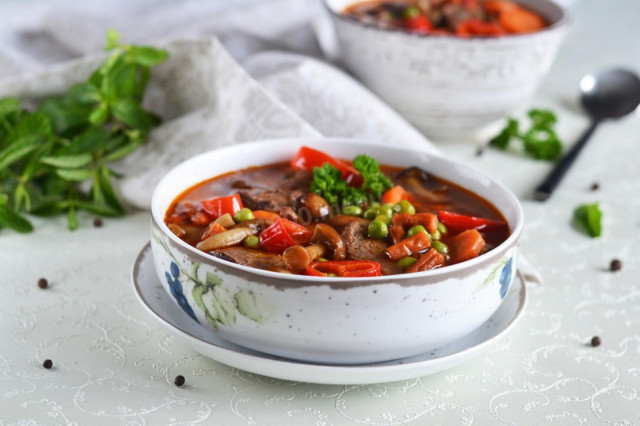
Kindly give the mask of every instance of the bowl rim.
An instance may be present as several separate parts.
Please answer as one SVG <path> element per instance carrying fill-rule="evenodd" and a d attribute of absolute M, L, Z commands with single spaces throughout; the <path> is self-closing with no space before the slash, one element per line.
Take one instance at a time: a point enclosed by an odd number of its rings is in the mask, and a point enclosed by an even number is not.
<path fill-rule="evenodd" d="M 470 273 L 476 266 L 499 256 L 518 241 L 524 225 L 524 213 L 521 203 L 511 190 L 495 179 L 486 174 L 457 161 L 450 160 L 438 154 L 417 148 L 407 148 L 375 143 L 362 139 L 333 137 L 320 139 L 306 138 L 288 138 L 268 139 L 235 144 L 212 150 L 190 157 L 171 168 L 154 188 L 151 204 L 152 221 L 175 244 L 188 251 L 190 255 L 195 255 L 207 260 L 211 263 L 233 268 L 253 275 L 283 281 L 295 281 L 309 283 L 334 285 L 341 283 L 355 282 L 363 284 L 394 281 L 398 283 L 423 278 L 431 278 L 450 275 L 455 276 L 466 271 Z M 172 174 L 187 163 L 214 155 L 221 156 L 240 148 L 253 150 L 268 147 L 277 144 L 302 146 L 328 142 L 346 144 L 353 146 L 381 148 L 401 151 L 406 155 L 418 152 L 429 157 L 434 157 L 452 166 L 466 170 L 488 181 L 500 191 L 515 208 L 515 222 L 508 224 L 513 228 L 508 238 L 495 248 L 475 258 L 442 268 L 408 274 L 383 275 L 375 277 L 318 277 L 269 271 L 237 264 L 215 257 L 188 244 L 171 232 L 164 221 L 166 211 L 159 211 L 159 198 L 163 187 L 171 180 Z M 173 201 L 188 188 L 184 188 L 180 193 L 173 195 Z M 455 179 L 441 177 L 461 186 Z M 491 199 L 485 198 L 489 203 L 494 204 Z M 251 167 L 252 163 L 245 166 Z"/>
<path fill-rule="evenodd" d="M 560 19 L 548 26 L 540 30 L 527 33 L 514 34 L 498 37 L 460 37 L 453 34 L 446 34 L 435 36 L 431 34 L 416 33 L 402 28 L 386 28 L 373 24 L 368 24 L 343 14 L 333 9 L 329 4 L 329 0 L 322 0 L 323 5 L 327 11 L 332 17 L 359 27 L 367 29 L 371 29 L 392 34 L 403 34 L 412 37 L 417 37 L 421 39 L 436 40 L 455 40 L 455 42 L 467 43 L 471 42 L 476 43 L 501 42 L 512 39 L 520 39 L 528 37 L 533 37 L 568 27 L 572 19 L 568 8 L 553 0 L 537 0 L 535 1 L 557 7 L 561 14 Z M 352 0 L 353 4 L 358 3 L 358 0 Z"/>

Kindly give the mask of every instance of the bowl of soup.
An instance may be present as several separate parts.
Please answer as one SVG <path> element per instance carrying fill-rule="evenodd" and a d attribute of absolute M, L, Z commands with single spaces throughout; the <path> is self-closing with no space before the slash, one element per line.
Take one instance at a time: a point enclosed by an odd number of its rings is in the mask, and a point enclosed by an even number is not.
<path fill-rule="evenodd" d="M 324 0 L 335 27 L 338 44 L 340 62 L 374 92 L 420 130 L 431 137 L 446 139 L 470 136 L 528 102 L 552 64 L 569 25 L 568 12 L 552 0 L 485 1 L 421 0 L 400 0 L 355 2 L 351 0 Z"/>
<path fill-rule="evenodd" d="M 377 362 L 420 354 L 457 340 L 480 326 L 499 308 L 516 273 L 518 243 L 523 224 L 523 211 L 516 197 L 498 182 L 463 165 L 429 153 L 347 139 L 300 140 L 290 139 L 241 144 L 205 153 L 187 160 L 167 173 L 153 193 L 151 243 L 155 268 L 164 286 L 184 312 L 195 321 L 233 343 L 270 354 L 310 362 L 347 364 Z"/>

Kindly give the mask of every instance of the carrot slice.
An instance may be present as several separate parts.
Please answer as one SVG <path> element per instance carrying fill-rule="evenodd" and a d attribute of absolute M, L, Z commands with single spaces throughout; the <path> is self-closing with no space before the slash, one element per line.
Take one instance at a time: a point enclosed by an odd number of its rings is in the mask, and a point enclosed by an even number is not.
<path fill-rule="evenodd" d="M 382 197 L 382 202 L 385 204 L 390 203 L 395 204 L 403 200 L 409 200 L 410 195 L 401 185 L 397 185 L 385 192 Z"/>
<path fill-rule="evenodd" d="M 485 242 L 479 231 L 475 229 L 471 229 L 463 232 L 454 237 L 449 245 L 449 246 L 454 262 L 460 262 L 477 257 L 481 252 L 485 245 Z"/>
<path fill-rule="evenodd" d="M 424 271 L 436 268 L 444 264 L 445 260 L 444 256 L 438 252 L 434 249 L 430 249 L 427 253 L 423 254 L 406 272 L 411 273 Z"/>
<path fill-rule="evenodd" d="M 514 9 L 519 8 L 514 2 L 502 0 L 497 0 L 495 1 L 488 1 L 484 2 L 484 7 L 485 11 L 490 12 L 498 13 L 507 12 Z"/>
<path fill-rule="evenodd" d="M 269 221 L 274 222 L 275 222 L 282 217 L 276 213 L 263 210 L 255 210 L 254 209 L 253 214 L 255 218 L 262 218 Z"/>
<path fill-rule="evenodd" d="M 392 221 L 392 225 L 398 224 L 406 227 L 409 226 L 421 225 L 425 227 L 429 233 L 433 233 L 437 230 L 438 218 L 435 214 L 427 213 L 423 213 L 411 214 L 403 213 L 394 215 Z"/>
<path fill-rule="evenodd" d="M 403 240 L 398 243 L 391 246 L 386 249 L 387 256 L 393 260 L 398 260 L 424 250 L 432 246 L 429 236 L 424 232 L 419 232 L 411 237 Z"/>
<path fill-rule="evenodd" d="M 216 234 L 226 231 L 226 230 L 228 230 L 218 223 L 214 222 L 211 222 L 211 223 L 201 237 L 201 241 L 206 239 Z"/>
<path fill-rule="evenodd" d="M 508 32 L 515 33 L 527 33 L 539 30 L 545 27 L 545 22 L 539 15 L 535 13 L 520 7 L 517 7 L 511 10 L 504 11 L 499 14 L 499 19 L 500 23 Z"/>

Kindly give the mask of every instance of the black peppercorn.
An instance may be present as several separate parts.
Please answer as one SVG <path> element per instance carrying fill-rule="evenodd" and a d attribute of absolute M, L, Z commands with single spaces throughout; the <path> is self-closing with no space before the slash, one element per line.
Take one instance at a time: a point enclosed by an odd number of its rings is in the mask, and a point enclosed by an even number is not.
<path fill-rule="evenodd" d="M 50 359 L 46 359 L 43 363 L 43 367 L 47 369 L 51 369 L 53 365 L 52 361 Z"/>
<path fill-rule="evenodd" d="M 591 340 L 591 346 L 596 347 L 600 346 L 601 342 L 601 338 L 598 336 L 594 336 Z"/>
<path fill-rule="evenodd" d="M 175 377 L 174 384 L 179 387 L 182 387 L 185 383 L 185 377 L 181 375 L 179 375 Z"/>
<path fill-rule="evenodd" d="M 591 186 L 591 190 L 594 191 L 598 190 L 600 187 L 600 186 L 598 182 L 594 182 Z"/>
<path fill-rule="evenodd" d="M 98 217 L 99 218 L 95 218 L 93 222 L 94 227 L 102 227 L 103 223 L 103 221 L 102 219 Z"/>
<path fill-rule="evenodd" d="M 613 259 L 610 264 L 610 271 L 614 272 L 617 271 L 621 270 L 622 266 L 622 262 L 618 259 Z"/>
<path fill-rule="evenodd" d="M 37 283 L 39 288 L 44 289 L 45 289 L 48 287 L 48 283 L 47 279 L 43 278 L 40 278 Z"/>
<path fill-rule="evenodd" d="M 482 147 L 478 147 L 480 148 L 477 148 L 476 152 L 476 156 L 482 156 L 484 152 L 484 148 Z"/>

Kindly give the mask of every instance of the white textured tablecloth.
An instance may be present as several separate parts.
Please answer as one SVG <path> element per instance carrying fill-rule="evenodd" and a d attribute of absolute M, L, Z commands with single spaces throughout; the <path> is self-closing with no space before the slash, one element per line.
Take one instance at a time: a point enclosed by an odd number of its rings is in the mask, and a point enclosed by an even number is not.
<path fill-rule="evenodd" d="M 527 223 L 523 236 L 523 252 L 544 271 L 545 286 L 530 288 L 530 303 L 522 321 L 507 337 L 473 361 L 449 371 L 409 381 L 373 386 L 325 386 L 278 381 L 232 369 L 202 357 L 179 343 L 145 313 L 132 294 L 129 278 L 132 261 L 148 239 L 149 214 L 138 212 L 123 219 L 106 220 L 104 228 L 92 228 L 89 216 L 81 216 L 81 228 L 73 233 L 67 232 L 63 218 L 35 222 L 37 231 L 25 236 L 4 231 L 0 235 L 0 425 L 142 425 L 187 424 L 226 425 L 426 425 L 556 424 L 561 425 L 640 424 L 640 261 L 636 258 L 640 248 L 640 124 L 637 118 L 603 125 L 553 198 L 544 205 L 528 200 L 530 191 L 551 166 L 491 150 L 476 158 L 475 148 L 464 144 L 440 145 L 446 154 L 499 178 L 523 199 Z M 535 103 L 560 111 L 560 132 L 568 142 L 576 138 L 586 123 L 574 103 L 579 77 L 590 70 L 613 64 L 627 65 L 639 72 L 640 56 L 638 18 L 640 5 L 636 0 L 610 2 L 584 0 L 575 8 L 575 25 Z M 604 236 L 594 241 L 573 230 L 569 223 L 575 205 L 599 200 L 604 212 Z M 615 274 L 606 270 L 612 257 L 622 259 L 623 269 Z M 177 374 L 186 376 L 187 387 L 176 388 L 171 383 Z M 602 336 L 602 345 L 595 349 L 585 344 L 596 334 Z M 39 277 L 48 277 L 52 287 L 41 291 L 36 284 Z M 40 366 L 45 358 L 52 359 L 56 368 L 47 371 Z M 601 184 L 598 192 L 588 190 L 594 180 Z"/>

